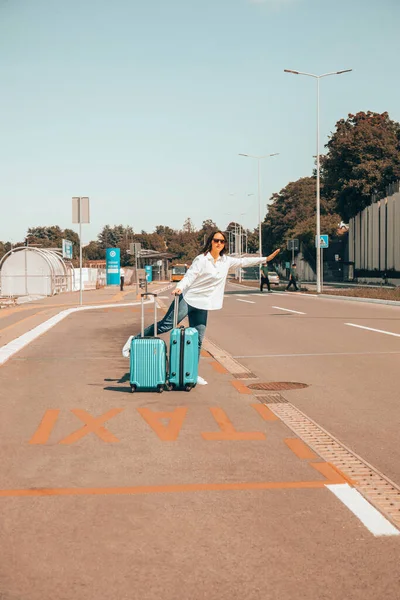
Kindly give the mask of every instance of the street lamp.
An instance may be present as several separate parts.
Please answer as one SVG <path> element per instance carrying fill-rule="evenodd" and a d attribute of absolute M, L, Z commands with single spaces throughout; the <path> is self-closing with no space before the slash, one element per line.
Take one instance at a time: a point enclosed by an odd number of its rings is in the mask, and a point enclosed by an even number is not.
<path fill-rule="evenodd" d="M 320 110 L 319 91 L 319 80 L 325 77 L 333 75 L 338 75 L 352 71 L 352 69 L 341 70 L 336 72 L 332 72 L 321 75 L 318 75 L 302 72 L 286 69 L 283 72 L 299 75 L 309 76 L 317 80 L 317 156 L 317 179 L 316 202 L 316 257 L 317 293 L 321 293 L 321 263 L 320 240 L 321 231 L 320 230 L 320 165 L 319 142 L 319 114 Z"/>
<path fill-rule="evenodd" d="M 279 155 L 279 153 L 274 153 L 262 156 L 257 156 L 243 153 L 239 153 L 239 156 L 249 157 L 250 158 L 257 159 L 258 165 L 258 194 L 259 216 L 259 253 L 262 258 L 262 234 L 261 213 L 261 196 L 260 173 L 260 162 L 262 159 Z M 259 270 L 259 277 L 261 281 L 261 270 Z"/>
<path fill-rule="evenodd" d="M 243 227 L 235 221 L 235 230 L 234 237 L 235 241 L 233 245 L 233 249 L 236 254 L 238 249 L 241 256 L 242 251 L 242 235 L 244 235 L 243 231 Z M 245 215 L 249 212 L 247 210 L 246 212 L 240 213 L 240 217 Z M 254 196 L 254 193 L 248 193 L 246 197 Z M 231 252 L 230 238 L 229 238 L 229 252 Z M 234 215 L 234 213 L 231 212 L 223 214 L 230 215 Z M 236 193 L 230 193 L 229 196 L 236 196 Z M 240 241 L 238 244 L 237 238 L 240 237 Z M 228 232 L 230 237 L 230 232 Z"/>

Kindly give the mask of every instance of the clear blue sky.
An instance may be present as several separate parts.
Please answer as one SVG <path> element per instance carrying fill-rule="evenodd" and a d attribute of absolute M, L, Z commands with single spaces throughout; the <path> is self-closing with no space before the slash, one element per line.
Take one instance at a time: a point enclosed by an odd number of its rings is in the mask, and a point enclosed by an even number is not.
<path fill-rule="evenodd" d="M 89 195 L 91 203 L 91 224 L 84 227 L 84 242 L 95 238 L 104 224 L 129 224 L 137 231 L 151 231 L 159 223 L 179 229 L 188 215 L 199 228 L 203 219 L 212 218 L 222 228 L 233 218 L 252 228 L 257 225 L 258 215 L 257 194 L 256 161 L 236 156 L 239 152 L 261 154 L 280 152 L 280 156 L 262 162 L 262 204 L 289 182 L 312 173 L 316 130 L 315 80 L 283 73 L 284 67 L 318 74 L 351 67 L 354 72 L 321 81 L 321 142 L 325 144 L 337 120 L 359 110 L 388 111 L 392 118 L 400 121 L 399 39 L 400 5 L 399 0 L 169 0 L 0 0 L 0 240 L 21 241 L 29 226 L 58 224 L 61 228 L 71 227 L 71 196 Z"/>

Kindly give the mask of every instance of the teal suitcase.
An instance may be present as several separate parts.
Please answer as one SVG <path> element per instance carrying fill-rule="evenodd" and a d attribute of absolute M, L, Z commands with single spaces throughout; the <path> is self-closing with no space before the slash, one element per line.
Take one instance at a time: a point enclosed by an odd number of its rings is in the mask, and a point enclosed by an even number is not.
<path fill-rule="evenodd" d="M 171 332 L 170 339 L 169 374 L 169 388 L 173 389 L 189 391 L 196 386 L 198 374 L 198 331 L 192 327 L 186 328 L 177 326 L 177 321 L 179 297 L 176 295 L 174 310 L 174 327 Z"/>
<path fill-rule="evenodd" d="M 144 293 L 141 296 L 141 337 L 133 338 L 131 342 L 130 353 L 130 384 L 132 392 L 141 391 L 152 391 L 163 392 L 166 384 L 167 368 L 167 351 L 165 342 L 157 336 L 157 315 L 156 294 Z M 154 337 L 144 337 L 144 298 L 148 296 L 154 296 Z"/>

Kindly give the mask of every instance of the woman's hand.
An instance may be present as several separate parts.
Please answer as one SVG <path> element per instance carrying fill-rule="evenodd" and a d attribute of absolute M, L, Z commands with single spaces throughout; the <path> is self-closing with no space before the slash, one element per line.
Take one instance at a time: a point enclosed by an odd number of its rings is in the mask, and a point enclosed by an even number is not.
<path fill-rule="evenodd" d="M 182 293 L 182 291 L 178 288 L 177 288 L 172 291 L 172 295 L 181 295 Z"/>
<path fill-rule="evenodd" d="M 279 254 L 280 250 L 280 248 L 279 248 L 275 250 L 272 254 L 267 257 L 267 261 L 269 261 L 273 260 L 274 257 L 278 254 Z"/>

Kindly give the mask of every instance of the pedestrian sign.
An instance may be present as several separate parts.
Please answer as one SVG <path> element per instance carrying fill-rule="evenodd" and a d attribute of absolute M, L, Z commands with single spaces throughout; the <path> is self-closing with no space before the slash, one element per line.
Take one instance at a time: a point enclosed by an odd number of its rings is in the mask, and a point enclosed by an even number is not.
<path fill-rule="evenodd" d="M 319 238 L 320 239 L 319 246 L 321 248 L 328 248 L 329 246 L 329 239 L 328 235 L 320 235 Z M 318 247 L 317 239 L 318 240 L 317 236 L 316 235 L 315 238 L 315 246 Z"/>

